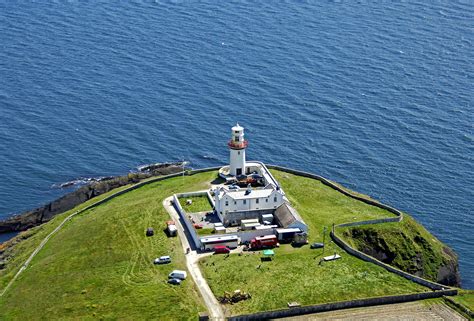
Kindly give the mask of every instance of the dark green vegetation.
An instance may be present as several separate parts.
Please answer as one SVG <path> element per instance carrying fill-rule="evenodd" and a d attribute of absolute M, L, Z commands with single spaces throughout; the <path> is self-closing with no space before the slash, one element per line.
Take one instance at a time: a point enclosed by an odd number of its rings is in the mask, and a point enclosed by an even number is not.
<path fill-rule="evenodd" d="M 459 285 L 460 279 L 458 269 L 456 254 L 432 235 L 422 226 L 409 216 L 405 215 L 403 220 L 398 223 L 388 223 L 345 228 L 338 228 L 339 233 L 351 246 L 380 260 L 407 272 L 418 275 L 433 281 L 448 285 Z"/>
<path fill-rule="evenodd" d="M 328 244 L 324 255 L 329 255 L 335 252 L 343 256 L 340 260 L 319 264 L 323 249 L 312 250 L 307 246 L 296 249 L 287 244 L 276 250 L 275 260 L 260 262 L 261 253 L 257 252 L 248 254 L 226 256 L 214 255 L 201 261 L 201 266 L 211 288 L 216 296 L 222 296 L 225 291 L 243 290 L 252 293 L 252 299 L 227 306 L 231 314 L 238 314 L 282 308 L 286 308 L 288 302 L 296 301 L 304 305 L 371 297 L 428 291 L 428 289 L 389 272 L 373 264 L 362 261 L 351 256 L 329 241 L 329 233 L 325 236 Z M 277 171 L 272 171 L 276 179 L 280 182 L 292 204 L 298 211 L 310 228 L 310 242 L 322 241 L 323 226 L 331 227 L 333 223 L 337 224 L 345 222 L 366 220 L 393 216 L 392 213 L 347 197 L 315 180 Z"/>
<path fill-rule="evenodd" d="M 207 197 L 205 196 L 196 196 L 192 197 L 188 197 L 182 198 L 179 199 L 181 206 L 185 212 L 190 213 L 203 212 L 207 212 L 212 211 L 212 208 L 210 203 Z M 189 205 L 187 205 L 185 201 L 190 200 L 193 202 Z"/>
<path fill-rule="evenodd" d="M 215 176 L 215 171 L 182 178 L 176 178 L 150 184 L 125 194 L 93 209 L 87 211 L 72 219 L 47 244 L 0 301 L 0 320 L 66 319 L 125 319 L 129 320 L 150 319 L 195 319 L 198 312 L 206 310 L 190 277 L 179 287 L 166 284 L 168 273 L 175 268 L 186 269 L 185 260 L 179 238 L 169 238 L 162 232 L 169 217 L 162 205 L 163 199 L 175 193 L 204 189 Z M 52 221 L 27 232 L 30 237 L 8 250 L 10 259 L 4 270 L 0 270 L 0 285 L 2 289 L 43 238 L 59 224 L 71 211 L 54 217 Z M 170 254 L 173 260 L 172 264 L 157 266 L 152 264 L 152 260 L 158 256 Z M 145 237 L 145 229 L 150 226 L 155 228 L 155 237 Z"/>

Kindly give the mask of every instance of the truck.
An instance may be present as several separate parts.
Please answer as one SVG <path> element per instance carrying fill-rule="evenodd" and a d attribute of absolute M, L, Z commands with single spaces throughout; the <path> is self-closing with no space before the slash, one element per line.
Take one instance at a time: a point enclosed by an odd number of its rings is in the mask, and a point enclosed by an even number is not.
<path fill-rule="evenodd" d="M 176 236 L 177 234 L 177 229 L 175 223 L 175 222 L 170 220 L 166 222 L 168 235 L 171 236 Z"/>
<path fill-rule="evenodd" d="M 269 248 L 278 247 L 279 245 L 277 237 L 274 235 L 267 235 L 265 236 L 260 236 L 256 237 L 250 241 L 250 249 L 258 249 Z"/>

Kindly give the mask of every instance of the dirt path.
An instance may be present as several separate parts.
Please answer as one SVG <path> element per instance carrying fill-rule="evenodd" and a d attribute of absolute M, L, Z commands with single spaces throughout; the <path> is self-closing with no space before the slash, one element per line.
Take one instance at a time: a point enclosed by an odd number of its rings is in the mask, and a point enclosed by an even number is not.
<path fill-rule="evenodd" d="M 311 320 L 315 321 L 324 320 L 412 320 L 427 320 L 431 321 L 438 320 L 445 320 L 454 321 L 468 320 L 443 303 L 439 302 L 431 303 L 433 302 L 416 301 L 418 302 L 412 302 L 388 305 L 333 311 L 287 318 L 278 319 L 283 321 L 296 321 Z"/>
<path fill-rule="evenodd" d="M 213 320 L 226 320 L 222 309 L 208 285 L 199 268 L 198 263 L 200 258 L 211 254 L 213 253 L 199 254 L 195 251 L 191 251 L 189 254 L 185 254 L 187 267 L 205 303 L 210 314 L 210 318 Z M 188 248 L 191 248 L 182 226 L 180 223 L 179 216 L 172 204 L 172 197 L 168 197 L 163 201 L 163 205 L 172 218 L 177 224 L 178 234 L 180 238 L 184 253 L 186 253 Z"/>

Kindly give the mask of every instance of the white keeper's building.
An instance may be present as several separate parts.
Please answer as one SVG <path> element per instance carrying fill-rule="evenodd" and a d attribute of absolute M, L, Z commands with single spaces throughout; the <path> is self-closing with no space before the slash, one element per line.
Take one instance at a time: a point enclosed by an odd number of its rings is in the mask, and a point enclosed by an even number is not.
<path fill-rule="evenodd" d="M 260 187 L 252 187 L 240 188 L 230 185 L 224 185 L 213 189 L 215 207 L 215 211 L 224 225 L 228 226 L 239 225 L 242 219 L 253 219 L 257 218 L 262 221 L 262 215 L 269 214 L 273 214 L 277 223 L 285 222 L 289 225 L 284 227 L 297 227 L 306 232 L 307 227 L 298 214 L 290 205 L 283 190 L 267 168 L 263 163 L 254 161 L 250 163 L 246 161 L 245 151 L 248 145 L 248 141 L 244 138 L 244 128 L 238 124 L 232 128 L 231 139 L 228 143 L 230 151 L 230 164 L 221 168 L 218 175 L 227 180 L 235 180 L 239 178 L 245 178 L 244 175 L 253 179 L 258 180 Z"/>

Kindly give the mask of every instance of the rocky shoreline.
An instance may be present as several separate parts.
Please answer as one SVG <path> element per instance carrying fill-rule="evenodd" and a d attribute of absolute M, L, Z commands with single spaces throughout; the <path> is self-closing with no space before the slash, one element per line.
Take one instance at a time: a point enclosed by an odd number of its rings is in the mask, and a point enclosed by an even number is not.
<path fill-rule="evenodd" d="M 181 162 L 175 162 L 173 163 L 161 163 L 148 165 L 139 167 L 137 172 L 122 176 L 108 177 L 96 180 L 92 180 L 85 185 L 43 206 L 10 217 L 0 221 L 0 233 L 20 232 L 47 222 L 53 218 L 54 216 L 69 210 L 82 203 L 118 187 L 138 182 L 149 177 L 172 174 L 183 170 L 185 163 Z"/>

